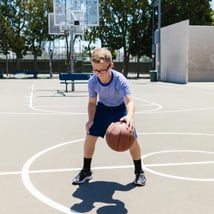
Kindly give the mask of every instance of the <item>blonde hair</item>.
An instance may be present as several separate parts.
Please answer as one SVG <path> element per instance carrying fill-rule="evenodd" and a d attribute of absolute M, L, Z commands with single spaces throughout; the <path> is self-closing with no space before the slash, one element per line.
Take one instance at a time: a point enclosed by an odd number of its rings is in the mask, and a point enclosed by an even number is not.
<path fill-rule="evenodd" d="M 110 51 L 105 48 L 97 48 L 93 50 L 91 56 L 91 62 L 94 63 L 104 63 L 102 62 L 112 63 L 112 55 Z"/>

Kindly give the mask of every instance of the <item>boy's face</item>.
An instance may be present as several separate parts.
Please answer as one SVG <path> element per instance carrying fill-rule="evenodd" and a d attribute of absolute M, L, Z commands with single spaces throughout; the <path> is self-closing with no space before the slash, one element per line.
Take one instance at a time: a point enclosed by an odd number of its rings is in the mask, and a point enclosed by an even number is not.
<path fill-rule="evenodd" d="M 110 68 L 112 68 L 112 63 L 102 62 L 104 63 L 92 63 L 93 71 L 96 75 L 100 77 L 100 76 L 104 76 L 109 74 Z"/>

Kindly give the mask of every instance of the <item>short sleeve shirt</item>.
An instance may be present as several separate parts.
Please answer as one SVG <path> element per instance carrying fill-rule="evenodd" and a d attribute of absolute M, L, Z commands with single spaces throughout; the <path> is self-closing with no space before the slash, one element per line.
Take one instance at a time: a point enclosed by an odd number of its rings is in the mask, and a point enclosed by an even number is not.
<path fill-rule="evenodd" d="M 98 101 L 106 106 L 113 107 L 121 105 L 121 104 L 124 103 L 123 97 L 131 95 L 130 88 L 128 84 L 127 79 L 120 73 L 112 69 L 111 71 L 112 73 L 112 78 L 109 83 L 105 84 L 102 83 L 96 75 L 93 75 L 89 80 L 88 85 L 88 89 L 89 97 L 92 98 L 98 98 Z"/>

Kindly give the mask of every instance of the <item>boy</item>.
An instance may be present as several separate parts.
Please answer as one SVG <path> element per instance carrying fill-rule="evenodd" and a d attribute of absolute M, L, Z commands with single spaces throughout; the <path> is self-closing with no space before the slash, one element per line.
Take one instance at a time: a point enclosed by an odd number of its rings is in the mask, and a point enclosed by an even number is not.
<path fill-rule="evenodd" d="M 133 100 L 131 96 L 131 92 L 126 79 L 122 74 L 112 69 L 113 65 L 111 52 L 104 48 L 97 48 L 92 52 L 91 61 L 94 75 L 89 79 L 88 86 L 89 99 L 88 100 L 88 121 L 86 124 L 86 136 L 84 144 L 84 154 L 83 167 L 79 174 L 73 179 L 73 184 L 81 184 L 91 179 L 92 177 L 91 167 L 91 163 L 95 148 L 96 140 L 97 142 L 98 137 L 104 137 L 107 128 L 112 122 L 121 121 L 125 121 L 128 128 L 135 132 L 134 123 L 134 113 L 135 109 Z M 135 171 L 135 178 L 134 183 L 138 186 L 145 186 L 146 180 L 141 164 L 141 148 L 136 137 L 136 142 L 131 146 L 129 150 L 134 163 Z"/>

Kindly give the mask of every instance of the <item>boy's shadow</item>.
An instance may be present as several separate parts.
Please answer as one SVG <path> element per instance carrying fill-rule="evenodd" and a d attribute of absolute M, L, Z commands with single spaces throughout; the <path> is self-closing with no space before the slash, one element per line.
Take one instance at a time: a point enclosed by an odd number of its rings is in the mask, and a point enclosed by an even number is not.
<path fill-rule="evenodd" d="M 136 187 L 135 186 L 132 182 L 126 185 L 122 185 L 118 183 L 112 182 L 97 181 L 97 182 L 86 183 L 78 186 L 78 188 L 73 194 L 73 196 L 82 200 L 82 202 L 74 204 L 71 208 L 72 211 L 82 213 L 88 212 L 94 208 L 94 203 L 97 202 L 108 204 L 103 206 L 98 209 L 96 213 L 101 214 L 107 214 L 112 213 L 123 214 L 128 213 L 127 209 L 125 208 L 125 204 L 121 201 L 113 198 L 115 191 L 128 191 Z"/>

